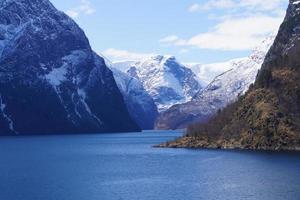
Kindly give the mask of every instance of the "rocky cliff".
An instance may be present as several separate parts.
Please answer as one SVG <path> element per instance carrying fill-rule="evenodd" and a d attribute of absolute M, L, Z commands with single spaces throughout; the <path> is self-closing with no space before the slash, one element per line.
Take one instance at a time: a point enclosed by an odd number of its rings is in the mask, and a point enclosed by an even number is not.
<path fill-rule="evenodd" d="M 136 131 L 140 129 L 129 115 L 120 92 L 116 84 L 111 71 L 106 66 L 104 60 L 93 52 L 84 33 L 73 20 L 63 13 L 55 9 L 53 5 L 47 0 L 0 0 L 0 135 L 21 134 L 91 133 L 127 131 Z"/>
<path fill-rule="evenodd" d="M 145 89 L 142 83 L 137 79 L 128 75 L 128 74 L 121 71 L 115 68 L 111 68 L 118 86 L 123 96 L 125 102 L 127 106 L 129 112 L 132 117 L 143 130 L 152 130 L 154 127 L 154 123 L 158 115 L 158 110 L 156 104 L 152 98 Z"/>

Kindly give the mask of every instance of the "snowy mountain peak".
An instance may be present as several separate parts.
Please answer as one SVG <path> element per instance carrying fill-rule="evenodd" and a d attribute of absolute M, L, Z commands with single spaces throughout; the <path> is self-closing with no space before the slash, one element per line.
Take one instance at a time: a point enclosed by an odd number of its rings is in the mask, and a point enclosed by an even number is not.
<path fill-rule="evenodd" d="M 160 68 L 162 70 L 167 70 L 169 66 L 168 63 L 175 62 L 178 64 L 180 64 L 179 63 L 174 56 L 167 56 L 157 55 L 155 56 L 151 56 L 150 58 L 140 61 L 141 64 L 139 65 L 138 66 L 142 68 L 145 67 L 151 67 Z"/>
<path fill-rule="evenodd" d="M 156 56 L 152 56 L 151 55 L 150 60 L 155 60 L 159 62 L 161 62 L 164 58 L 164 56 L 160 55 L 154 55 Z M 147 60 L 149 60 L 148 58 Z"/>
<path fill-rule="evenodd" d="M 193 71 L 197 76 L 201 84 L 201 85 L 206 86 L 217 76 L 224 72 L 232 69 L 236 67 L 237 66 L 245 66 L 239 64 L 240 62 L 241 61 L 249 59 L 258 64 L 262 63 L 265 57 L 268 50 L 272 44 L 275 38 L 275 34 L 271 34 L 263 40 L 256 48 L 254 48 L 250 55 L 248 57 L 233 59 L 225 62 L 221 62 L 209 64 L 189 63 L 185 63 L 185 67 L 186 66 L 193 70 Z"/>
<path fill-rule="evenodd" d="M 258 46 L 253 49 L 252 54 L 248 57 L 254 61 L 258 63 L 262 63 L 268 51 L 273 43 L 275 38 L 275 34 L 271 34 L 262 41 Z"/>
<path fill-rule="evenodd" d="M 175 56 L 167 55 L 162 56 L 164 55 L 154 55 L 156 56 L 151 56 L 150 58 L 145 60 L 145 61 L 149 60 L 148 61 L 152 60 L 154 61 L 158 61 L 158 62 L 163 64 L 164 63 L 168 61 L 169 60 L 176 60 Z"/>
<path fill-rule="evenodd" d="M 142 82 L 144 87 L 148 93 L 152 96 L 160 112 L 164 111 L 170 107 L 175 104 L 182 103 L 189 101 L 201 88 L 196 76 L 192 71 L 192 70 L 186 67 L 176 60 L 175 56 L 167 56 L 158 55 L 150 57 L 150 58 L 135 62 L 131 61 L 121 62 L 114 63 L 113 65 L 115 68 L 123 70 L 131 76 L 136 78 Z"/>
<path fill-rule="evenodd" d="M 53 6 L 49 0 L 4 0 L 0 1 L 0 7 L 1 9 L 5 9 L 7 11 L 13 11 L 19 14 L 20 19 L 22 19 L 26 16 L 41 16 L 50 11 L 53 12 L 60 12 Z M 19 12 L 22 11 L 24 12 Z"/>

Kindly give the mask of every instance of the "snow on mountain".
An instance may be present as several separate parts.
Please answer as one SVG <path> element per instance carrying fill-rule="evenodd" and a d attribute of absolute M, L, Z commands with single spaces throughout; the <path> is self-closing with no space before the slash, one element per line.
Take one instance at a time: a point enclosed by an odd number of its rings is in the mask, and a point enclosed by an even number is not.
<path fill-rule="evenodd" d="M 128 60 L 130 61 L 120 61 L 111 63 L 111 64 L 114 68 L 126 73 L 127 73 L 128 70 L 132 67 L 136 67 L 139 63 L 139 61 L 132 61 Z"/>
<path fill-rule="evenodd" d="M 131 119 L 121 94 L 117 86 L 112 73 L 105 64 L 104 60 L 93 52 L 84 33 L 73 20 L 63 13 L 59 11 L 47 0 L 1 0 L 0 5 L 0 135 L 17 134 L 46 134 L 69 133 L 88 133 L 134 131 L 138 131 L 140 127 Z"/>
<path fill-rule="evenodd" d="M 120 65 L 114 64 L 108 59 L 104 56 L 100 54 L 100 55 L 105 61 L 106 65 L 112 70 L 114 77 L 119 89 L 121 92 L 130 115 L 140 127 L 144 130 L 150 130 L 154 128 L 154 122 L 158 116 L 158 112 L 157 107 L 152 98 L 145 89 L 141 81 L 136 78 L 131 76 L 127 73 L 120 70 L 114 67 L 115 66 L 124 70 L 129 69 L 131 64 L 137 63 L 129 60 L 123 63 L 122 61 Z"/>
<path fill-rule="evenodd" d="M 195 94 L 202 88 L 197 79 L 196 75 L 188 68 L 178 62 L 175 57 L 171 56 L 153 56 L 147 59 L 140 61 L 132 61 L 118 62 L 113 64 L 114 68 L 121 69 L 127 72 L 130 76 L 135 78 L 141 81 L 143 85 L 146 90 L 154 100 L 160 112 L 164 111 L 176 104 L 186 102 L 192 99 Z"/>
<path fill-rule="evenodd" d="M 205 87 L 217 76 L 231 69 L 234 64 L 235 63 L 242 60 L 243 60 L 247 58 L 240 58 L 236 59 L 233 59 L 226 62 L 215 63 L 209 64 L 189 63 L 185 63 L 184 65 L 191 69 L 196 74 L 199 81 L 201 85 Z"/>
<path fill-rule="evenodd" d="M 224 62 L 208 64 L 190 63 L 184 63 L 185 66 L 193 70 L 193 72 L 197 75 L 198 79 L 202 86 L 206 86 L 213 81 L 214 78 L 219 75 L 229 70 L 233 69 L 236 64 L 237 66 L 237 63 L 242 62 L 249 59 L 247 58 L 249 57 L 243 57 L 245 58 L 240 58 L 234 59 Z M 265 56 L 265 51 L 266 53 L 269 48 L 270 44 L 269 42 L 270 42 L 269 38 L 271 38 L 274 36 L 270 36 L 257 47 L 254 49 L 252 55 L 255 56 L 260 56 L 259 58 L 253 58 L 253 60 L 258 59 L 256 62 L 261 62 L 261 56 Z"/>
<path fill-rule="evenodd" d="M 145 89 L 143 85 L 140 81 L 133 77 L 132 77 L 125 73 L 115 68 L 111 68 L 118 86 L 123 96 L 129 112 L 132 117 L 143 130 L 149 130 L 153 129 L 155 120 L 158 116 L 158 112 L 157 107 L 152 98 Z"/>
<path fill-rule="evenodd" d="M 100 54 L 100 56 L 104 58 L 106 64 L 112 71 L 117 85 L 123 96 L 124 101 L 131 116 L 139 126 L 143 130 L 153 130 L 155 121 L 158 116 L 158 110 L 156 104 L 152 98 L 145 89 L 143 85 L 137 78 L 133 77 L 126 73 L 114 67 L 112 62 L 104 56 Z M 122 64 L 120 66 L 114 65 L 126 71 L 126 67 L 130 67 L 125 63 L 136 63 L 129 61 Z"/>
<path fill-rule="evenodd" d="M 186 103 L 173 106 L 168 110 L 160 115 L 156 123 L 156 129 L 171 129 L 184 128 L 189 124 L 206 120 L 213 115 L 220 109 L 235 101 L 238 97 L 246 92 L 251 84 L 255 81 L 258 72 L 263 62 L 267 52 L 274 40 L 274 36 L 270 36 L 263 41 L 260 46 L 254 49 L 252 53 L 249 57 L 228 62 L 226 64 L 230 63 L 230 70 L 217 76 L 206 88 L 202 90 L 190 101 Z"/>

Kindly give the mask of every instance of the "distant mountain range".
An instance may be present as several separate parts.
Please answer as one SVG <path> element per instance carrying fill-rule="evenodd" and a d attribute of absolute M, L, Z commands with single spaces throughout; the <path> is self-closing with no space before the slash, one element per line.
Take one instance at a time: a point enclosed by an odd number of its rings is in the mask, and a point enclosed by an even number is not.
<path fill-rule="evenodd" d="M 112 63 L 114 68 L 119 69 L 140 81 L 143 85 L 145 89 L 153 99 L 158 108 L 159 112 L 163 112 L 173 105 L 186 102 L 193 98 L 193 96 L 199 92 L 202 88 L 196 76 L 193 71 L 177 61 L 175 57 L 171 56 L 162 56 L 158 55 L 139 61 L 128 61 Z"/>
<path fill-rule="evenodd" d="M 210 84 L 216 77 L 222 74 L 227 71 L 232 69 L 236 62 L 246 59 L 247 58 L 236 58 L 238 59 L 234 59 L 224 62 L 207 64 L 193 63 L 184 63 L 185 66 L 189 68 L 194 72 L 198 79 L 198 80 L 200 83 L 204 88 Z"/>
<path fill-rule="evenodd" d="M 105 64 L 104 60 L 92 50 L 84 33 L 73 20 L 63 13 L 59 11 L 47 0 L 1 0 L 0 5 L 0 130 L 0 135 L 51 134 L 116 132 L 140 131 L 140 129 L 129 114 L 126 106 L 112 74 Z"/>
<path fill-rule="evenodd" d="M 157 112 L 155 107 L 147 105 L 148 111 L 143 113 L 150 113 L 151 119 L 147 120 L 149 124 L 155 124 L 155 129 L 176 129 L 185 128 L 190 124 L 196 122 L 206 121 L 221 109 L 237 100 L 238 96 L 244 94 L 255 80 L 257 74 L 262 64 L 267 52 L 274 40 L 274 36 L 269 36 L 257 47 L 253 51 L 249 57 L 231 60 L 227 62 L 203 65 L 201 64 L 183 64 L 178 61 L 172 56 L 155 56 L 139 61 L 127 61 L 117 62 L 109 64 L 114 71 L 119 70 L 115 74 L 116 81 L 126 83 L 130 76 L 136 82 L 140 82 L 139 85 L 143 86 L 144 90 L 149 94 L 147 101 L 142 100 L 138 101 L 139 97 L 134 93 L 135 104 L 141 107 L 145 107 L 143 102 L 150 102 L 149 96 L 153 99 L 159 111 L 159 115 L 153 113 Z M 147 119 L 141 112 L 137 112 L 133 109 L 128 109 L 132 116 L 140 116 L 141 119 Z M 124 99 L 128 99 L 129 93 L 123 92 Z M 125 88 L 122 84 L 118 84 L 121 91 Z M 121 70 L 124 76 L 119 76 Z M 128 106 L 130 101 L 126 100 Z"/>
<path fill-rule="evenodd" d="M 237 100 L 238 97 L 246 92 L 251 84 L 254 83 L 256 77 L 259 69 L 260 69 L 266 54 L 273 42 L 275 36 L 270 36 L 263 41 L 258 47 L 253 50 L 252 54 L 249 57 L 233 60 L 223 64 L 230 65 L 230 70 L 227 71 L 219 75 L 205 88 L 195 95 L 193 99 L 187 103 L 175 105 L 160 115 L 156 122 L 156 129 L 176 129 L 185 128 L 190 124 L 197 122 L 205 122 L 212 116 L 229 104 Z M 209 66 L 213 67 L 213 63 Z"/>

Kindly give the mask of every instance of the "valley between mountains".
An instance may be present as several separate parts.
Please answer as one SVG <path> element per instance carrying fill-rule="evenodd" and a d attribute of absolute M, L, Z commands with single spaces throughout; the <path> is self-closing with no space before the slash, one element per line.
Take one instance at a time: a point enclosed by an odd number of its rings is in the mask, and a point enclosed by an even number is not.
<path fill-rule="evenodd" d="M 131 97 L 131 100 L 125 101 L 132 116 L 136 116 L 144 122 L 148 120 L 150 126 L 145 127 L 141 126 L 144 129 L 152 129 L 167 130 L 184 129 L 190 124 L 196 122 L 205 122 L 221 109 L 234 102 L 247 91 L 250 85 L 254 83 L 258 72 L 270 47 L 273 43 L 275 36 L 270 35 L 256 47 L 248 57 L 231 60 L 227 62 L 204 65 L 200 64 L 188 64 L 180 63 L 174 56 L 155 56 L 139 61 L 122 61 L 108 64 L 113 71 L 117 83 L 125 98 Z M 218 65 L 222 67 L 218 71 Z M 150 102 L 154 102 L 155 106 Z M 223 71 L 225 67 L 227 70 Z M 132 106 L 133 102 L 135 106 Z"/>
<path fill-rule="evenodd" d="M 198 63 L 182 63 L 176 57 L 168 55 L 156 55 L 138 60 L 109 61 L 106 57 L 94 52 L 83 30 L 66 14 L 58 10 L 47 0 L 1 0 L 0 8 L 0 135 L 23 135 L 126 132 L 157 129 L 164 130 L 187 129 L 187 135 L 175 142 L 161 145 L 171 147 L 193 147 L 236 148 L 282 150 L 299 150 L 300 110 L 299 74 L 300 8 L 299 1 L 291 0 L 284 20 L 278 32 L 265 38 L 252 52 L 248 57 L 238 58 L 221 63 L 202 64 Z"/>

